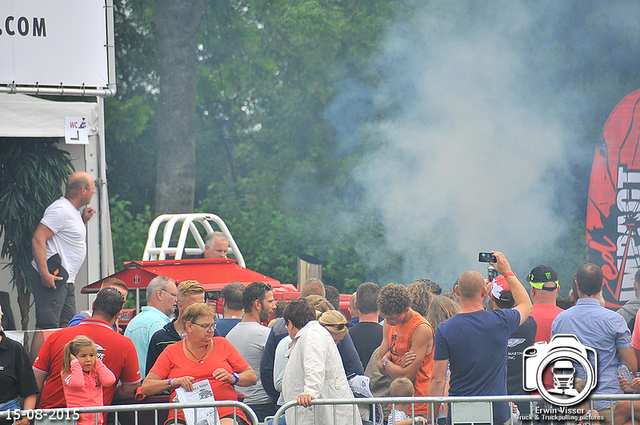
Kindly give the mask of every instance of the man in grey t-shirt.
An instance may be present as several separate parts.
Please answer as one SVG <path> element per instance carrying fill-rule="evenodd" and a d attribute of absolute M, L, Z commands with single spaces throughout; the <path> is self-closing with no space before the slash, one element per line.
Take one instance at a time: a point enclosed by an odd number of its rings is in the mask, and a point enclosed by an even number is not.
<path fill-rule="evenodd" d="M 256 414 L 260 422 L 264 422 L 264 417 L 276 414 L 277 406 L 263 388 L 260 377 L 260 363 L 266 342 L 269 335 L 270 329 L 260 323 L 267 321 L 274 305 L 273 291 L 270 285 L 259 282 L 254 282 L 246 287 L 243 297 L 244 316 L 242 322 L 238 323 L 226 336 L 228 340 L 238 351 L 254 370 L 258 380 L 257 384 L 243 389 L 244 401 Z"/>

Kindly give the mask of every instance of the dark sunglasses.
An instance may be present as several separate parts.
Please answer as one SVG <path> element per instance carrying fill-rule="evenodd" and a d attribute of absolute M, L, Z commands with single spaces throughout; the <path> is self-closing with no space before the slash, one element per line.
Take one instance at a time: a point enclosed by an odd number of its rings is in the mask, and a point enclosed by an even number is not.
<path fill-rule="evenodd" d="M 264 283 L 261 284 L 263 285 L 261 290 L 254 299 L 254 301 L 257 300 L 259 300 L 262 295 L 267 291 L 273 290 L 272 289 L 271 285 Z"/>

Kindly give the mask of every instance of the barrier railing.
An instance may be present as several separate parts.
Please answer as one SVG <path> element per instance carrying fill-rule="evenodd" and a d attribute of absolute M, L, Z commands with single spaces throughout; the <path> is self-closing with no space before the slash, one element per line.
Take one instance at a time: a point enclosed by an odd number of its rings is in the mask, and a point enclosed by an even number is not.
<path fill-rule="evenodd" d="M 488 423 L 495 425 L 491 415 L 485 417 L 486 411 L 477 408 L 479 403 L 512 402 L 519 406 L 529 402 L 533 412 L 536 412 L 534 402 L 546 403 L 541 396 L 522 395 L 512 396 L 436 397 L 388 397 L 344 399 L 316 399 L 311 402 L 311 406 L 328 405 L 354 405 L 354 412 L 358 412 L 357 405 L 392 405 L 392 410 L 396 404 L 407 404 L 428 403 L 432 406 L 436 403 L 448 403 L 454 405 L 469 407 L 474 410 L 466 410 L 460 420 L 456 422 L 454 417 L 449 425 L 454 425 L 458 423 Z M 593 402 L 598 401 L 608 401 L 611 407 L 616 402 L 625 400 L 630 402 L 630 417 L 626 420 L 633 424 L 640 424 L 640 413 L 635 410 L 634 401 L 640 402 L 640 394 L 620 394 L 616 395 L 593 395 L 585 400 L 589 408 L 583 412 L 593 411 Z M 575 422 L 580 415 L 569 409 L 548 405 L 550 407 L 539 407 L 537 420 L 542 421 L 546 424 L 564 424 L 568 421 Z M 273 417 L 273 425 L 277 425 L 280 419 L 288 409 L 305 409 L 294 401 L 290 401 L 281 406 Z M 343 418 L 337 418 L 333 408 L 334 415 L 333 424 L 346 425 Z M 426 418 L 435 425 L 437 412 L 433 412 L 432 407 L 430 417 Z M 521 420 L 524 425 L 534 420 L 536 414 L 532 412 L 531 419 Z M 587 419 L 584 423 L 597 423 L 598 419 Z M 287 425 L 298 425 L 296 413 L 293 423 L 287 423 Z M 512 425 L 516 424 L 513 415 L 508 422 Z M 469 420 L 469 413 L 473 420 Z M 394 423 L 389 421 L 389 425 Z"/>
<path fill-rule="evenodd" d="M 249 406 L 240 401 L 224 401 L 193 403 L 152 403 L 61 409 L 42 409 L 0 412 L 0 419 L 2 423 L 14 425 L 23 415 L 37 424 L 67 424 L 74 423 L 73 419 L 77 419 L 77 414 L 90 413 L 115 412 L 115 424 L 130 425 L 152 425 L 148 419 L 141 421 L 139 417 L 140 412 L 153 412 L 153 425 L 163 425 L 163 421 L 158 421 L 159 411 L 216 407 L 236 407 L 242 409 L 250 423 L 254 425 L 259 425 L 257 416 Z M 451 425 L 458 423 L 489 423 L 494 425 L 492 415 L 486 416 L 487 411 L 478 407 L 494 402 L 512 402 L 522 407 L 523 403 L 545 402 L 541 396 L 520 395 L 518 396 L 432 397 L 391 397 L 340 399 L 318 399 L 311 402 L 311 406 L 330 405 L 353 405 L 354 417 L 360 417 L 358 405 L 391 405 L 393 409 L 398 404 L 437 403 L 447 403 L 454 406 L 465 406 L 461 421 L 452 420 Z M 592 411 L 594 401 L 608 401 L 611 407 L 617 401 L 631 401 L 629 417 L 624 419 L 632 424 L 640 424 L 640 413 L 635 410 L 634 402 L 640 402 L 640 394 L 621 394 L 617 395 L 592 395 L 585 401 Z M 567 421 L 575 422 L 578 418 L 576 413 L 569 410 L 550 406 L 538 408 L 538 420 L 548 424 L 563 424 Z M 273 424 L 277 425 L 280 419 L 289 408 L 305 409 L 292 400 L 280 407 L 273 418 Z M 344 418 L 338 417 L 333 408 L 333 424 L 346 425 Z M 436 413 L 432 411 L 428 420 L 436 425 Z M 133 420 L 122 421 L 124 414 L 133 415 Z M 286 425 L 298 425 L 297 415 L 294 415 L 294 422 Z M 596 423 L 598 419 L 587 419 L 584 423 Z M 510 417 L 510 424 L 515 425 L 514 417 Z M 532 405 L 532 415 L 536 410 L 536 405 Z M 526 424 L 531 422 L 526 419 L 521 422 Z M 236 415 L 234 409 L 234 420 Z"/>
<path fill-rule="evenodd" d="M 177 409 L 192 409 L 212 407 L 234 407 L 241 408 L 245 414 L 251 425 L 258 425 L 258 418 L 251 408 L 247 405 L 238 401 L 223 401 L 192 403 L 155 403 L 76 408 L 40 409 L 30 410 L 0 412 L 0 419 L 8 419 L 1 422 L 5 424 L 15 424 L 22 416 L 26 416 L 29 420 L 33 420 L 35 425 L 42 424 L 68 424 L 75 423 L 73 419 L 77 419 L 77 415 L 87 413 L 115 413 L 115 424 L 122 423 L 118 418 L 119 414 L 128 413 L 133 413 L 134 417 L 132 425 L 136 425 L 140 424 L 139 417 L 139 412 L 155 411 L 153 425 L 163 425 L 163 422 L 158 422 L 158 411 L 165 410 L 175 410 L 177 415 Z M 143 425 L 150 425 L 149 421 L 144 421 Z M 234 410 L 234 421 L 236 417 L 235 408 Z M 198 411 L 196 409 L 196 424 Z"/>

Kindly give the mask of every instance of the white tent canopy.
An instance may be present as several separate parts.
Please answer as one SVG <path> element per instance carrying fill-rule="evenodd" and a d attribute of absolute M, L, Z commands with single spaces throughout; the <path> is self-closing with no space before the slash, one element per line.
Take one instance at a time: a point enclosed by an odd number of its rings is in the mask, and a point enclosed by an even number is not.
<path fill-rule="evenodd" d="M 40 99 L 22 94 L 0 94 L 0 137 L 65 137 L 65 117 L 86 117 L 88 121 L 88 135 L 96 135 L 99 131 L 99 108 L 98 103 L 80 102 L 60 102 Z"/>

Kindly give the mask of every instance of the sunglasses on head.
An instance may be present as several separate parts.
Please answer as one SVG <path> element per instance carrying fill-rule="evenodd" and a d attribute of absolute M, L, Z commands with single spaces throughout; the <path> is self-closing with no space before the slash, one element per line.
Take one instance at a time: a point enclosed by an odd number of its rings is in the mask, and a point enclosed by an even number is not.
<path fill-rule="evenodd" d="M 268 290 L 272 290 L 272 289 L 271 285 L 264 283 L 262 283 L 262 288 L 260 292 L 257 295 L 254 300 L 259 300 L 262 295 Z"/>

